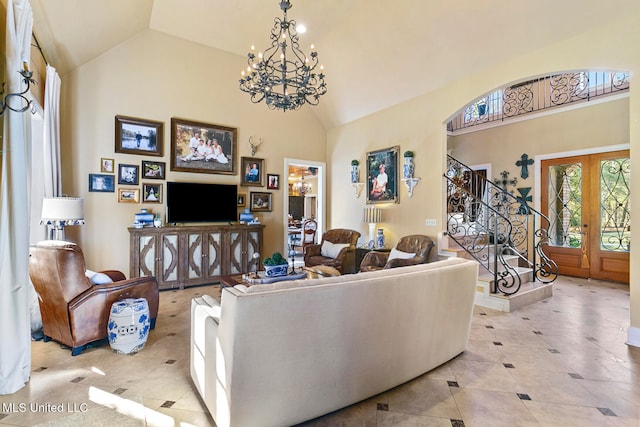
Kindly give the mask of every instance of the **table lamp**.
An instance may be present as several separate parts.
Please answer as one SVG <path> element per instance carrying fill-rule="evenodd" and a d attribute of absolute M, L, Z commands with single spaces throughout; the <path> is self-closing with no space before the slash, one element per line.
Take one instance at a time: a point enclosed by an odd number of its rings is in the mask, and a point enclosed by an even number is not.
<path fill-rule="evenodd" d="M 375 247 L 375 233 L 376 223 L 380 223 L 382 220 L 382 210 L 379 208 L 372 207 L 368 207 L 364 209 L 363 221 L 369 224 L 369 235 L 368 246 L 371 248 Z"/>
<path fill-rule="evenodd" d="M 64 227 L 68 225 L 81 225 L 85 224 L 83 212 L 83 198 L 61 197 L 55 197 L 51 198 L 43 198 L 41 218 L 40 224 L 50 226 L 48 237 L 51 240 L 65 240 Z"/>

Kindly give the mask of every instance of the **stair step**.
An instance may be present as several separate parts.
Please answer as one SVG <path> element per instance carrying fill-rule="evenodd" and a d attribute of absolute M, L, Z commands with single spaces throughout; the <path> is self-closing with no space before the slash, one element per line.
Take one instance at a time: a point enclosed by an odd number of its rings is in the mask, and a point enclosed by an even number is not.
<path fill-rule="evenodd" d="M 490 282 L 478 281 L 476 288 L 476 293 L 474 303 L 479 306 L 501 311 L 506 312 L 511 312 L 528 305 L 544 300 L 553 296 L 553 286 L 551 283 L 531 282 L 523 283 L 519 291 L 515 294 L 511 295 L 495 294 L 490 292 Z"/>
<path fill-rule="evenodd" d="M 521 284 L 528 283 L 533 280 L 533 269 L 526 267 L 514 267 L 520 277 L 521 281 Z M 486 269 L 481 269 L 477 280 L 490 283 L 493 282 L 494 276 L 490 273 L 485 270 Z"/>

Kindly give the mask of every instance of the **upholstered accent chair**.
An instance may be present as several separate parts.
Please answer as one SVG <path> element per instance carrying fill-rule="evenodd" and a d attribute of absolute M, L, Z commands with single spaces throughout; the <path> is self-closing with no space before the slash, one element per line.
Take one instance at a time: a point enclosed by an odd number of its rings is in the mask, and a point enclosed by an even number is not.
<path fill-rule="evenodd" d="M 333 267 L 342 274 L 355 272 L 355 252 L 357 241 L 360 236 L 359 232 L 348 229 L 332 229 L 326 231 L 323 235 L 320 244 L 313 244 L 305 246 L 304 255 L 305 266 L 310 267 L 319 265 L 323 265 Z"/>
<path fill-rule="evenodd" d="M 373 251 L 366 254 L 361 263 L 359 271 L 363 272 L 412 265 L 420 264 L 429 262 L 434 244 L 433 240 L 429 237 L 424 235 L 409 235 L 401 238 L 394 249 L 389 252 L 379 252 Z"/>
<path fill-rule="evenodd" d="M 155 277 L 142 277 L 127 280 L 122 271 L 110 270 L 93 273 L 91 280 L 88 276 L 83 254 L 79 246 L 71 242 L 48 240 L 30 246 L 29 275 L 37 293 L 41 312 L 45 341 L 53 340 L 70 347 L 73 356 L 80 354 L 88 345 L 94 342 L 107 339 L 107 325 L 112 304 L 125 298 L 145 298 L 148 304 L 151 328 L 154 328 L 158 311 L 159 291 Z"/>

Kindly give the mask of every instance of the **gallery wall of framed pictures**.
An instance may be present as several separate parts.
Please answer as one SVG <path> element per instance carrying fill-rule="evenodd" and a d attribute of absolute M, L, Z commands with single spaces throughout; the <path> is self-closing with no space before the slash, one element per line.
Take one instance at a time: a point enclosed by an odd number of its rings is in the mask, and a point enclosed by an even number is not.
<path fill-rule="evenodd" d="M 267 173 L 265 159 L 253 157 L 240 157 L 238 147 L 238 128 L 173 117 L 170 123 L 170 139 L 169 166 L 172 173 L 182 172 L 233 175 L 239 175 L 237 187 L 264 187 L 268 190 L 280 190 L 280 175 Z M 167 162 L 147 158 L 135 162 L 134 157 L 115 158 L 108 156 L 100 158 L 99 173 L 89 173 L 89 192 L 116 193 L 118 203 L 164 204 L 164 182 L 167 178 Z M 135 156 L 164 157 L 164 122 L 145 118 L 140 118 L 123 115 L 115 115 L 115 138 L 114 153 Z M 238 193 L 238 210 L 248 206 L 253 212 L 271 212 L 273 192 L 251 191 Z M 180 181 L 179 176 L 173 175 L 173 179 Z"/>

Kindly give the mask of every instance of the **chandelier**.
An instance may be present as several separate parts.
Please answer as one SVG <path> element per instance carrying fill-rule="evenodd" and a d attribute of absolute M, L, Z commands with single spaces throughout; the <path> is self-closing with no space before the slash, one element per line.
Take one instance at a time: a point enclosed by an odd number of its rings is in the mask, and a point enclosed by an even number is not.
<path fill-rule="evenodd" d="M 254 45 L 248 55 L 248 68 L 241 73 L 240 90 L 250 94 L 252 103 L 258 103 L 264 100 L 270 109 L 297 110 L 304 104 L 317 105 L 320 97 L 326 93 L 326 85 L 324 81 L 323 65 L 319 67 L 319 73 L 315 72 L 318 62 L 318 55 L 311 44 L 311 52 L 308 57 L 299 49 L 299 40 L 295 20 L 287 20 L 287 12 L 292 6 L 289 0 L 280 0 L 280 7 L 284 15 L 282 19 L 276 17 L 270 36 L 271 46 L 256 56 Z"/>
<path fill-rule="evenodd" d="M 302 176 L 299 183 L 296 184 L 296 188 L 299 194 L 299 195 L 304 196 L 311 190 L 311 185 L 304 180 L 304 176 Z"/>

